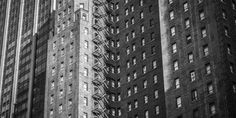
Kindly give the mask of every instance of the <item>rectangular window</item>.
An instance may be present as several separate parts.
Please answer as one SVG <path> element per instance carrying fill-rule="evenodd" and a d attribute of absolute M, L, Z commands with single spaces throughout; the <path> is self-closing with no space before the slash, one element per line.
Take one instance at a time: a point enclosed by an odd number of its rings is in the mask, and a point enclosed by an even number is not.
<path fill-rule="evenodd" d="M 194 57 L 192 52 L 190 53 L 188 53 L 188 59 L 189 63 L 192 63 L 194 61 Z"/>
<path fill-rule="evenodd" d="M 191 91 L 192 101 L 194 101 L 198 99 L 198 94 L 197 90 L 193 90 Z"/>
<path fill-rule="evenodd" d="M 174 11 L 172 9 L 169 13 L 170 20 L 173 20 L 174 18 Z"/>
<path fill-rule="evenodd" d="M 208 82 L 207 87 L 208 94 L 213 94 L 214 92 L 213 86 L 212 83 L 209 83 Z"/>
<path fill-rule="evenodd" d="M 184 9 L 184 12 L 188 11 L 188 3 L 186 1 L 183 5 Z"/>
<path fill-rule="evenodd" d="M 175 34 L 175 27 L 174 26 L 170 28 L 171 37 L 172 36 L 176 35 Z"/>
<path fill-rule="evenodd" d="M 176 100 L 176 108 L 178 108 L 182 107 L 182 102 L 181 97 L 177 97 Z"/>
<path fill-rule="evenodd" d="M 207 32 L 205 27 L 201 28 L 201 34 L 202 38 L 205 38 L 207 36 Z"/>
<path fill-rule="evenodd" d="M 179 78 L 176 78 L 175 81 L 175 86 L 176 90 L 178 88 L 180 88 L 180 82 Z"/>
<path fill-rule="evenodd" d="M 204 56 L 208 56 L 209 54 L 209 52 L 208 45 L 204 45 L 203 48 L 203 54 Z"/>
<path fill-rule="evenodd" d="M 172 53 L 176 53 L 177 51 L 177 46 L 175 42 L 173 45 L 172 43 Z"/>
<path fill-rule="evenodd" d="M 175 70 L 176 72 L 179 68 L 178 61 L 176 59 L 173 63 L 174 72 Z"/>
<path fill-rule="evenodd" d="M 191 71 L 190 74 L 191 82 L 195 81 L 196 80 L 196 76 L 195 71 Z"/>

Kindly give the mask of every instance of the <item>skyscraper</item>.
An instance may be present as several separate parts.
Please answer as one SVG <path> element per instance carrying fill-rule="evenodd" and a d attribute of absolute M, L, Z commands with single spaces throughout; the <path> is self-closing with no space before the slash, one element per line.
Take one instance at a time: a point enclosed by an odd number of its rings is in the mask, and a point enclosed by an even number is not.
<path fill-rule="evenodd" d="M 0 112 L 2 118 L 29 118 L 33 116 L 37 117 L 43 117 L 43 112 L 44 106 L 36 105 L 39 102 L 44 102 L 44 86 L 46 66 L 46 58 L 47 54 L 42 54 L 45 55 L 40 57 L 40 53 L 47 47 L 47 41 L 49 38 L 49 27 L 45 29 L 45 24 L 49 25 L 49 21 L 51 9 L 51 0 L 12 0 L 4 1 L 4 0 L 0 2 L 3 7 L 2 12 L 1 25 L 4 30 L 1 30 L 1 42 L 3 42 L 3 47 L 1 50 L 2 56 L 0 85 L 1 97 Z M 43 84 L 42 83 L 38 88 L 35 84 L 39 78 L 38 77 L 39 74 L 41 74 L 40 80 Z M 42 36 L 42 30 L 48 31 Z M 42 61 L 42 64 L 37 64 Z M 41 36 L 42 40 L 39 40 Z M 40 82 L 36 83 L 40 85 Z"/>
<path fill-rule="evenodd" d="M 165 108 L 164 89 L 162 71 L 161 41 L 160 37 L 158 0 L 152 0 L 145 1 L 143 0 L 133 1 L 123 0 L 125 1 L 97 0 L 85 1 L 81 0 L 77 1 L 69 0 L 59 0 L 56 4 L 56 21 L 55 25 L 57 32 L 55 36 L 49 41 L 48 54 L 48 60 L 45 111 L 45 117 L 81 117 L 85 118 L 92 117 L 145 117 L 165 117 Z"/>
<path fill-rule="evenodd" d="M 160 0 L 161 25 L 161 29 L 163 53 L 164 80 L 166 96 L 167 116 L 169 118 L 233 118 L 236 116 L 235 101 L 236 94 L 235 73 L 235 20 L 235 0 L 196 0 L 192 1 L 184 0 Z"/>

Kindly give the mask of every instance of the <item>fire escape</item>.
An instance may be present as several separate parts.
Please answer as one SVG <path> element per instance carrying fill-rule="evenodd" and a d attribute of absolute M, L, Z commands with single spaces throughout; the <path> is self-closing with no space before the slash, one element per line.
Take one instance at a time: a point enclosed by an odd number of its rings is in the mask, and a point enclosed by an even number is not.
<path fill-rule="evenodd" d="M 107 54 L 109 50 L 108 42 L 111 38 L 110 28 L 109 28 L 112 24 L 109 17 L 112 11 L 112 10 L 109 5 L 110 5 L 111 0 L 93 0 L 94 6 L 93 17 L 94 15 L 94 22 L 92 26 L 92 27 L 94 31 L 93 38 L 92 40 L 95 45 L 94 46 L 93 57 L 94 55 L 94 62 L 93 69 L 95 73 L 94 75 L 93 84 L 95 87 L 93 96 L 92 96 L 95 102 L 94 103 L 94 107 L 92 111 L 92 112 L 96 118 L 108 118 L 109 108 L 109 100 L 107 99 L 109 95 L 109 89 L 107 83 L 107 79 L 106 75 L 108 75 L 108 66 L 106 63 L 108 59 Z"/>

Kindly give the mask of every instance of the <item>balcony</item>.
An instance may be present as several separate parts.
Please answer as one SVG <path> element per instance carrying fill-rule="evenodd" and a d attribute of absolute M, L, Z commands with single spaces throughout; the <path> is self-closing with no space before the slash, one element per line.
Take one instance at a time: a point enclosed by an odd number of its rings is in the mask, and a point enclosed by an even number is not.
<path fill-rule="evenodd" d="M 95 107 L 92 111 L 94 115 L 97 115 L 98 116 L 103 114 L 103 109 L 99 107 Z"/>
<path fill-rule="evenodd" d="M 102 5 L 102 1 L 100 0 L 93 0 L 94 5 L 97 6 L 101 6 Z"/>
<path fill-rule="evenodd" d="M 97 49 L 93 52 L 93 56 L 97 58 L 101 58 L 102 57 L 102 53 L 101 49 L 97 48 L 99 49 Z"/>
<path fill-rule="evenodd" d="M 92 25 L 93 29 L 98 31 L 102 31 L 102 27 L 97 23 Z"/>
<path fill-rule="evenodd" d="M 96 45 L 102 44 L 102 40 L 100 36 L 95 36 L 92 41 L 96 44 L 98 44 Z"/>
<path fill-rule="evenodd" d="M 93 100 L 97 100 L 96 101 L 102 100 L 103 96 L 103 94 L 99 92 L 97 92 L 91 96 L 95 99 Z"/>
<path fill-rule="evenodd" d="M 92 81 L 95 86 L 101 86 L 103 83 L 105 81 L 98 77 L 96 78 Z"/>
<path fill-rule="evenodd" d="M 96 12 L 93 12 L 93 16 L 96 18 L 102 18 L 102 16 L 98 11 L 94 11 Z"/>
<path fill-rule="evenodd" d="M 103 68 L 103 65 L 101 64 L 102 63 L 97 60 L 95 60 L 95 62 L 93 66 L 93 69 L 98 72 L 101 72 Z"/>

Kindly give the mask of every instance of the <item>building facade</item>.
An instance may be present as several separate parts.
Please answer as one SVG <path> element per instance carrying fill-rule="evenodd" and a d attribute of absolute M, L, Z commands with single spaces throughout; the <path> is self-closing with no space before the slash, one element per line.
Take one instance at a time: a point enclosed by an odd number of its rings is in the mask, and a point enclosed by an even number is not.
<path fill-rule="evenodd" d="M 110 69 L 109 74 L 110 78 L 109 83 L 110 106 L 110 110 L 109 117 L 132 118 L 151 118 L 158 117 L 162 118 L 166 117 L 165 112 L 165 101 L 163 79 L 162 62 L 161 39 L 160 31 L 159 10 L 159 5 L 158 0 L 114 0 L 110 2 L 112 11 L 110 15 L 112 23 L 110 27 L 111 38 L 109 41 L 109 65 L 108 65 Z"/>
<path fill-rule="evenodd" d="M 235 0 L 196 0 L 192 1 L 186 0 L 161 0 L 160 3 L 162 47 L 163 49 L 164 80 L 167 112 L 167 118 L 234 118 L 236 115 L 235 102 L 234 100 L 236 95 L 235 82 L 235 24 Z"/>
<path fill-rule="evenodd" d="M 40 117 L 43 118 L 43 113 L 36 110 L 43 111 L 44 107 L 40 107 L 36 106 L 37 101 L 44 102 L 44 86 L 36 87 L 32 80 L 37 80 L 37 75 L 44 72 L 44 76 L 40 77 L 41 81 L 45 81 L 45 77 L 46 65 L 45 60 L 47 55 L 44 54 L 44 57 L 38 56 L 42 49 L 47 47 L 47 41 L 49 38 L 49 33 L 47 32 L 44 37 L 45 42 L 41 42 L 42 46 L 40 50 L 37 32 L 47 29 L 42 26 L 47 23 L 49 27 L 49 21 L 51 10 L 51 0 L 9 0 L 7 1 L 1 1 L 4 11 L 2 15 L 6 14 L 4 18 L 1 19 L 1 23 L 4 23 L 3 29 L 3 35 L 1 35 L 1 42 L 3 42 L 2 55 L 2 59 L 0 84 L 1 90 L 1 101 L 0 106 L 1 114 L 0 112 L 2 118 L 31 118 L 32 114 L 34 117 L 36 114 Z M 40 59 L 43 60 L 44 58 L 44 64 L 40 65 L 37 65 L 36 60 Z M 33 95 L 36 91 L 37 95 Z"/>

